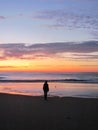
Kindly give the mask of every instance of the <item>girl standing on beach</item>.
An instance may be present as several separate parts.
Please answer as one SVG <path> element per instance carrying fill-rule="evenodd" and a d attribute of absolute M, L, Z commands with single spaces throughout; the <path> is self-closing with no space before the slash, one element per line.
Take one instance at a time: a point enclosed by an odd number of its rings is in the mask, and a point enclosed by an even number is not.
<path fill-rule="evenodd" d="M 49 86 L 47 82 L 46 80 L 43 86 L 44 95 L 44 99 L 47 100 L 47 93 L 49 90 Z"/>

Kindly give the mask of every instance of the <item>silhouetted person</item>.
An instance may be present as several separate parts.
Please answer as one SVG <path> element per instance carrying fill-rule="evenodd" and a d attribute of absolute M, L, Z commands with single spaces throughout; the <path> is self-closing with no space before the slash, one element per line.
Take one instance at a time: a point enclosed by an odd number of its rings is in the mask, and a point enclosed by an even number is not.
<path fill-rule="evenodd" d="M 46 80 L 43 86 L 44 95 L 44 99 L 47 100 L 47 93 L 49 90 L 49 86 L 47 82 Z"/>

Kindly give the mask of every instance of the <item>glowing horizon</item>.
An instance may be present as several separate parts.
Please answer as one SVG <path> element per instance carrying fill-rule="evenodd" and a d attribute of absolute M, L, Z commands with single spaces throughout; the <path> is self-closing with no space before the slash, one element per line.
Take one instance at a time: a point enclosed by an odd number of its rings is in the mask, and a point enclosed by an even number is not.
<path fill-rule="evenodd" d="M 0 3 L 0 71 L 26 71 L 56 72 L 98 72 L 98 0 L 20 0 L 1 0 Z"/>
<path fill-rule="evenodd" d="M 87 41 L 89 42 L 75 43 L 64 42 L 59 43 L 55 43 L 39 44 L 35 45 L 37 44 L 28 45 L 28 46 L 24 44 L 0 44 L 0 52 L 1 50 L 0 57 L 1 61 L 0 62 L 0 71 L 34 71 L 39 72 L 37 71 L 46 72 L 95 72 L 97 71 L 98 73 L 98 52 L 97 54 L 98 48 L 98 42 L 96 41 Z"/>

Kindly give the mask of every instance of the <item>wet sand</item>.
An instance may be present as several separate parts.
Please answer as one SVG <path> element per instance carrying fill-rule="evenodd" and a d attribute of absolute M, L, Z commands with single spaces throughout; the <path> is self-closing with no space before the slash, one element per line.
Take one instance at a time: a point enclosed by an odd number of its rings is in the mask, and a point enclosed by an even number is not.
<path fill-rule="evenodd" d="M 48 101 L 44 101 L 43 97 L 22 96 L 20 95 L 0 94 L 0 130 L 98 130 L 98 99 L 82 98 L 62 97 L 64 98 L 56 97 L 50 97 L 49 96 Z"/>

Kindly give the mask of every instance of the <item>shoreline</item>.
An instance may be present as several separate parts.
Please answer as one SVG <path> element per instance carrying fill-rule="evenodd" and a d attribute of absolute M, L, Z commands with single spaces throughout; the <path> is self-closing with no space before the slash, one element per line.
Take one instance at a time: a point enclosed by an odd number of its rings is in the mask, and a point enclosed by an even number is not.
<path fill-rule="evenodd" d="M 78 130 L 97 130 L 98 128 L 98 109 L 97 111 L 98 105 L 98 99 L 83 98 L 67 97 L 48 97 L 48 101 L 44 101 L 44 100 L 43 96 L 31 96 L 15 95 L 0 93 L 0 129 L 9 130 L 28 130 L 32 129 L 37 130 L 45 130 L 43 129 L 52 130 L 73 130 L 71 129 Z"/>
<path fill-rule="evenodd" d="M 80 95 L 76 96 L 66 96 L 52 95 L 48 95 L 48 98 L 56 98 L 54 97 L 61 98 L 73 98 L 86 99 L 98 99 L 98 95 L 97 97 L 85 96 L 80 96 L 82 95 L 78 96 Z M 0 92 L 0 96 L 1 94 L 8 95 L 14 95 L 12 96 L 16 95 L 14 96 L 20 96 L 33 97 L 43 97 L 43 94 L 39 95 L 35 95 L 25 94 L 19 93 L 15 93 L 11 92 L 13 93 L 9 92 L 7 92 L 3 93 L 5 92 Z"/>
<path fill-rule="evenodd" d="M 48 94 L 48 96 L 52 96 L 53 98 L 53 96 L 64 97 L 74 97 L 91 98 L 98 98 L 98 84 L 91 84 L 75 83 L 69 83 L 53 82 L 49 82 L 49 86 L 50 90 Z M 20 82 L 16 83 L 18 82 L 8 82 L 10 83 L 6 82 L 6 83 L 4 82 L 0 84 L 0 92 L 3 93 L 8 93 L 12 94 L 25 95 L 38 96 L 43 95 L 43 91 L 42 86 L 43 88 L 43 83 L 41 82 L 37 82 L 35 83 L 36 82 L 31 83 L 33 82 L 28 83 L 27 81 L 27 83 L 23 82 L 22 83 Z"/>

